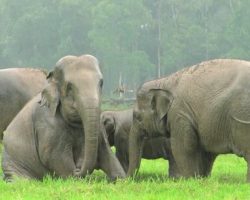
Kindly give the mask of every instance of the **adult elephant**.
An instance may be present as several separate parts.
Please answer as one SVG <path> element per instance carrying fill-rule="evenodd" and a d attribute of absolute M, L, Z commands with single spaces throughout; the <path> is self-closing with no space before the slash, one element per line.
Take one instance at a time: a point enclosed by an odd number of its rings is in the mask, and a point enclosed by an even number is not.
<path fill-rule="evenodd" d="M 133 109 L 126 109 L 128 110 L 114 111 L 105 111 L 101 113 L 101 124 L 105 129 L 108 139 L 110 145 L 115 147 L 116 151 L 116 155 L 126 173 L 128 171 L 129 161 L 129 134 L 133 121 Z M 169 174 L 171 177 L 175 175 L 177 170 L 175 164 L 172 154 L 170 144 L 170 139 L 165 137 L 159 137 L 155 138 L 144 138 L 142 150 L 142 158 L 147 159 L 153 159 L 164 158 L 165 160 L 169 160 Z"/>
<path fill-rule="evenodd" d="M 65 178 L 69 176 L 83 177 L 90 173 L 95 169 L 101 169 L 112 179 L 126 176 L 119 162 L 113 154 L 107 141 L 104 136 L 100 132 L 100 95 L 103 81 L 101 72 L 96 57 L 89 55 L 83 55 L 79 57 L 73 56 L 68 56 L 64 57 L 57 62 L 54 71 L 47 76 L 48 84 L 43 91 L 30 101 L 18 114 L 7 128 L 4 134 L 3 142 L 4 146 L 2 165 L 5 180 L 12 180 L 14 176 L 29 178 L 42 179 L 47 173 L 57 177 L 61 177 Z"/>
<path fill-rule="evenodd" d="M 26 68 L 11 68 L 7 69 L 0 69 L 0 83 L 1 87 L 0 92 L 0 111 L 1 109 L 0 116 L 0 138 L 2 141 L 3 132 L 11 121 L 27 102 L 44 88 L 47 82 L 46 79 L 46 72 L 38 69 Z"/>
<path fill-rule="evenodd" d="M 247 162 L 248 167 L 247 176 L 247 180 L 250 181 L 250 145 L 249 147 L 250 136 L 250 62 L 238 60 L 224 59 L 219 59 L 204 62 L 182 70 L 164 78 L 147 82 L 138 90 L 136 105 L 133 115 L 134 119 L 130 134 L 129 143 L 130 147 L 129 158 L 129 166 L 128 175 L 132 175 L 138 167 L 140 162 L 140 149 L 143 137 L 149 137 L 164 136 L 171 137 L 171 146 L 174 158 L 177 164 L 179 171 L 179 175 L 183 177 L 206 176 L 210 174 L 214 160 L 218 154 L 234 153 L 239 156 L 243 156 Z"/>

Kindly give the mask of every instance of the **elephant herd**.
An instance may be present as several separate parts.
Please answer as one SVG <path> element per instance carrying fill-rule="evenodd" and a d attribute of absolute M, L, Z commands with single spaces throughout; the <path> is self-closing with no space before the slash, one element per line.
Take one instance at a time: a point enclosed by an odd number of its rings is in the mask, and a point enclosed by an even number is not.
<path fill-rule="evenodd" d="M 3 139 L 2 168 L 5 181 L 12 181 L 18 177 L 42 180 L 45 175 L 64 178 L 71 177 L 83 178 L 97 169 L 103 170 L 110 180 L 132 176 L 139 170 L 141 158 L 148 159 L 162 158 L 169 161 L 168 176 L 174 178 L 205 177 L 210 175 L 214 161 L 219 154 L 232 153 L 244 158 L 247 163 L 247 181 L 250 182 L 250 62 L 230 59 L 219 59 L 207 61 L 183 69 L 166 77 L 146 82 L 137 90 L 136 101 L 132 109 L 117 111 L 101 111 L 101 94 L 103 82 L 103 77 L 97 59 L 91 55 L 83 55 L 81 56 L 65 56 L 58 61 L 53 70 L 49 73 L 36 69 L 22 68 L 0 69 L 0 82 L 1 86 L 0 95 L 0 132 Z M 114 146 L 116 151 L 114 156 L 110 146 Z"/>

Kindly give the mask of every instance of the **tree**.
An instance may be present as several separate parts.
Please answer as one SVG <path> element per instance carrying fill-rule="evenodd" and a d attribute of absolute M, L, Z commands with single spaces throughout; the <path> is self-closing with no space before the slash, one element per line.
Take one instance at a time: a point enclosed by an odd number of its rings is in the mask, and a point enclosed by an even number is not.
<path fill-rule="evenodd" d="M 72 0 L 66 0 L 62 1 L 54 0 L 35 1 L 27 0 L 22 1 L 12 0 L 2 0 L 1 4 L 5 6 L 1 13 L 4 17 L 2 24 L 6 24 L 2 32 L 4 40 L 0 40 L 4 50 L 1 55 L 4 59 L 9 61 L 4 66 L 42 66 L 48 68 L 54 65 L 57 60 L 61 57 L 68 54 L 78 54 L 89 53 L 90 47 L 88 40 L 88 32 L 92 23 L 91 20 L 91 14 L 89 8 L 94 1 L 84 0 L 86 1 Z"/>
<path fill-rule="evenodd" d="M 250 50 L 248 43 L 250 36 L 250 26 L 248 22 L 250 15 L 248 11 L 250 4 L 248 0 L 190 0 L 187 4 L 186 0 L 115 0 L 45 0 L 41 1 L 23 0 L 0 0 L 0 67 L 17 66 L 41 66 L 49 69 L 61 57 L 69 54 L 78 55 L 87 53 L 95 55 L 100 61 L 104 77 L 104 85 L 105 93 L 109 94 L 117 85 L 120 73 L 122 74 L 125 84 L 130 88 L 136 87 L 147 80 L 157 78 L 157 65 L 162 77 L 184 67 L 192 65 L 208 59 L 221 58 L 236 58 L 249 60 Z"/>
<path fill-rule="evenodd" d="M 133 1 L 131 0 L 121 1 L 103 0 L 94 7 L 92 15 L 95 16 L 93 23 L 93 29 L 88 33 L 91 40 L 92 48 L 95 49 L 95 54 L 105 63 L 104 68 L 104 76 L 113 78 L 105 81 L 106 88 L 111 91 L 115 84 L 118 83 L 119 73 L 122 73 L 125 78 L 126 83 L 128 84 L 132 83 L 131 88 L 133 84 L 138 84 L 145 80 L 152 69 L 152 65 L 146 53 L 140 48 L 139 43 L 140 37 L 142 33 L 142 27 L 146 24 L 150 24 L 152 20 L 150 14 L 143 4 L 143 0 Z"/>

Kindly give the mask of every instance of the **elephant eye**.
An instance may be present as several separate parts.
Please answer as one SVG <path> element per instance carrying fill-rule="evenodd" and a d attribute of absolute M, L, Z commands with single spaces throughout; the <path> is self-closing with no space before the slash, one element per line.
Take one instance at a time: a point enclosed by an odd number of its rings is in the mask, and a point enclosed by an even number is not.
<path fill-rule="evenodd" d="M 68 83 L 66 87 L 66 96 L 74 96 L 72 95 L 73 89 L 73 87 L 71 83 Z"/>
<path fill-rule="evenodd" d="M 133 119 L 137 120 L 138 121 L 142 121 L 142 118 L 140 113 L 136 111 L 134 111 L 133 114 Z"/>
<path fill-rule="evenodd" d="M 101 89 L 103 86 L 103 79 L 101 79 L 99 83 Z"/>
<path fill-rule="evenodd" d="M 106 120 L 103 122 L 105 126 L 107 125 L 108 121 L 109 120 Z"/>

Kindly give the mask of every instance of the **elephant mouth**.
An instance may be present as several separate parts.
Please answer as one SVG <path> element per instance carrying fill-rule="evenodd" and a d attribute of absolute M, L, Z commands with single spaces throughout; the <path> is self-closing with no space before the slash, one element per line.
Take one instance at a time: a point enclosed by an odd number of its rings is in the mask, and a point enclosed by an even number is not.
<path fill-rule="evenodd" d="M 83 128 L 82 123 L 77 121 L 71 121 L 65 120 L 68 125 L 72 127 L 79 128 Z"/>
<path fill-rule="evenodd" d="M 80 128 L 78 127 L 83 127 L 81 118 L 80 118 L 79 114 L 72 114 L 68 116 L 63 117 L 65 118 L 64 119 L 68 125 L 71 125 L 69 126 Z"/>
<path fill-rule="evenodd" d="M 160 132 L 150 127 L 148 128 L 144 128 L 142 129 L 142 133 L 147 137 L 151 138 L 155 138 L 159 136 L 160 135 L 162 135 Z"/>
<path fill-rule="evenodd" d="M 79 128 L 83 128 L 82 124 L 78 122 L 71 122 L 73 121 L 67 123 L 72 127 Z"/>

